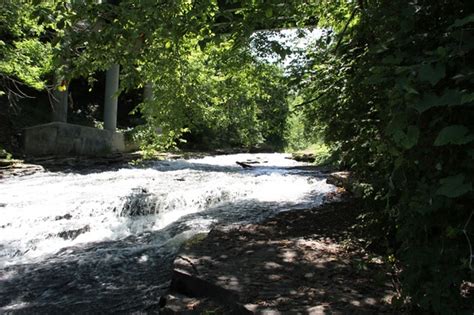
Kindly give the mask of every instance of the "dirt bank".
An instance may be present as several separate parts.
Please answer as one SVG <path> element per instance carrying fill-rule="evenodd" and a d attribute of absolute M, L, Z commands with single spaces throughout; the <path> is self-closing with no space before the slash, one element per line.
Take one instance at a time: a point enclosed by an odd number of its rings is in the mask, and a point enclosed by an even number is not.
<path fill-rule="evenodd" d="M 174 275 L 171 293 L 166 297 L 167 305 L 162 312 L 169 314 L 185 312 L 204 313 L 211 311 L 215 313 L 267 313 L 342 314 L 391 313 L 389 302 L 395 294 L 388 269 L 377 255 L 364 251 L 362 243 L 356 240 L 351 228 L 360 210 L 352 199 L 341 202 L 327 204 L 315 209 L 284 212 L 276 217 L 261 223 L 242 226 L 220 227 L 213 230 L 206 236 L 198 237 L 185 244 L 174 263 Z"/>

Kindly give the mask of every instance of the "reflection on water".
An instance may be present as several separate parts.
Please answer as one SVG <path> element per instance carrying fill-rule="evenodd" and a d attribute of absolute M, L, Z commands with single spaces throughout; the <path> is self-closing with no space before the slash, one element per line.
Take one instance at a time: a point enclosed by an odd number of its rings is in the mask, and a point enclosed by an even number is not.
<path fill-rule="evenodd" d="M 196 233 L 208 231 L 214 224 L 257 221 L 285 209 L 315 207 L 322 202 L 322 196 L 333 189 L 318 173 L 294 167 L 302 164 L 286 159 L 284 154 L 238 154 L 191 160 L 161 161 L 144 168 L 124 168 L 114 171 L 86 174 L 39 173 L 31 176 L 0 181 L 1 222 L 0 227 L 0 311 L 51 312 L 65 310 L 83 312 L 106 311 L 126 311 L 155 309 L 160 295 L 168 284 L 171 264 L 181 243 Z M 235 161 L 253 161 L 254 168 L 243 170 Z"/>

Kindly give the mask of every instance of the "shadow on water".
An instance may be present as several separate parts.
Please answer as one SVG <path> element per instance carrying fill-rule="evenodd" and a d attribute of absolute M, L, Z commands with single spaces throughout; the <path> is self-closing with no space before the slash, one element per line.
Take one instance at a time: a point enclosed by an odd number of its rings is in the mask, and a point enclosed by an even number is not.
<path fill-rule="evenodd" d="M 208 231 L 213 225 L 238 223 L 250 220 L 254 222 L 271 216 L 278 210 L 283 210 L 293 205 L 253 200 L 238 200 L 232 202 L 222 203 L 207 210 L 185 216 L 161 230 L 144 232 L 138 235 L 133 235 L 121 240 L 91 243 L 65 248 L 41 262 L 10 266 L 0 271 L 0 312 L 23 313 L 93 313 L 101 312 L 128 313 L 136 311 L 158 312 L 160 296 L 167 290 L 171 276 L 173 261 L 181 243 L 196 233 Z M 134 222 L 138 217 L 128 217 L 125 224 Z M 324 198 L 320 195 L 311 195 L 311 198 Z"/>

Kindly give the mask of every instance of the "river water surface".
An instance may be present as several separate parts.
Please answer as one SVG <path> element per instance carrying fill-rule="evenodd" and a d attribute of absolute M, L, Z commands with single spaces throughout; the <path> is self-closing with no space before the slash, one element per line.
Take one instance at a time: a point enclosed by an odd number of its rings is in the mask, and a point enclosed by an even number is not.
<path fill-rule="evenodd" d="M 324 176 L 300 163 L 290 160 L 283 154 L 235 154 L 188 160 L 160 161 L 141 168 L 125 167 L 113 170 L 87 173 L 67 172 L 45 172 L 23 177 L 0 180 L 0 312 L 31 313 L 70 313 L 156 311 L 160 297 L 169 285 L 172 263 L 181 243 L 196 234 L 209 231 L 215 224 L 236 224 L 259 221 L 281 211 L 315 207 L 322 203 L 324 195 L 333 190 L 333 186 L 326 184 Z M 253 168 L 243 169 L 234 162 L 252 161 Z"/>

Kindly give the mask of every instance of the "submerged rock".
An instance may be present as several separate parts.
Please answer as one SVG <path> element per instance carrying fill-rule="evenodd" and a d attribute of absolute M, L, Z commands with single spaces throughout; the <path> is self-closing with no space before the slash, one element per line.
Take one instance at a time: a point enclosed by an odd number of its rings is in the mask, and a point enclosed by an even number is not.
<path fill-rule="evenodd" d="M 57 234 L 57 236 L 66 240 L 72 240 L 76 238 L 80 235 L 90 231 L 90 227 L 91 226 L 87 225 L 82 228 L 64 231 Z"/>
<path fill-rule="evenodd" d="M 68 213 L 62 216 L 56 216 L 55 219 L 56 221 L 65 219 L 66 220 L 70 220 L 72 217 L 72 215 Z"/>
<path fill-rule="evenodd" d="M 236 165 L 237 164 L 243 168 L 251 168 L 254 166 L 247 164 L 249 163 L 236 161 Z"/>
<path fill-rule="evenodd" d="M 147 215 L 155 213 L 156 203 L 156 197 L 150 193 L 144 188 L 135 188 L 130 195 L 125 198 L 125 202 L 120 213 L 120 216 L 140 216 Z"/>

